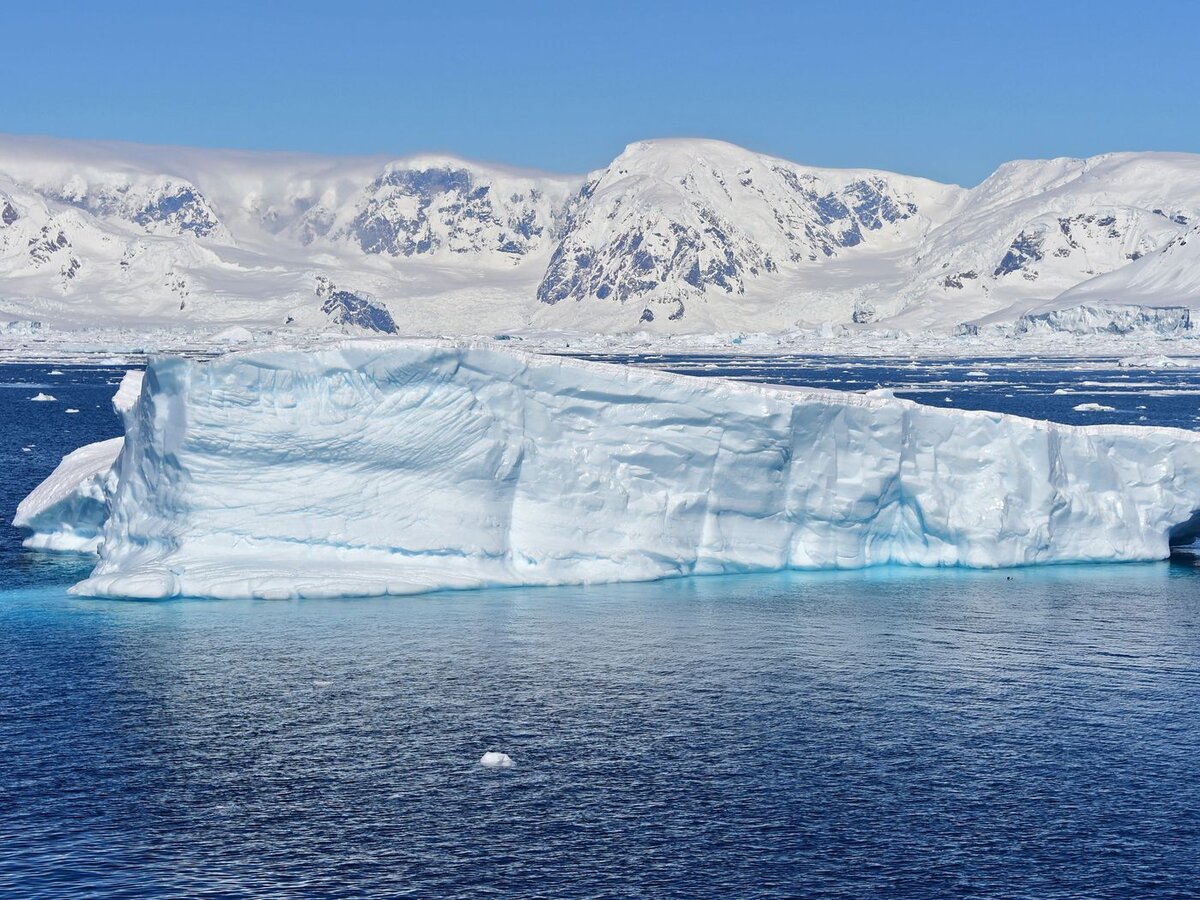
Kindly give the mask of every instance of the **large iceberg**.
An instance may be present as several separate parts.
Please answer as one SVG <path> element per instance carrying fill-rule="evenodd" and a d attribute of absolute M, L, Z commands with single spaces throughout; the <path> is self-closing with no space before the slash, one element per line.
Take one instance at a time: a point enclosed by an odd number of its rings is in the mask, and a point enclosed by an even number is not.
<path fill-rule="evenodd" d="M 76 592 L 104 596 L 300 597 L 410 593 L 445 588 L 640 580 L 682 575 L 898 564 L 989 567 L 1058 562 L 1160 559 L 1200 530 L 1200 434 L 1171 429 L 1118 426 L 1074 427 L 985 412 L 939 409 L 885 396 L 755 385 L 522 353 L 485 345 L 370 340 L 349 341 L 316 351 L 268 350 L 235 353 L 207 362 L 164 357 L 150 364 L 139 401 L 126 415 L 127 433 L 97 567 Z"/>

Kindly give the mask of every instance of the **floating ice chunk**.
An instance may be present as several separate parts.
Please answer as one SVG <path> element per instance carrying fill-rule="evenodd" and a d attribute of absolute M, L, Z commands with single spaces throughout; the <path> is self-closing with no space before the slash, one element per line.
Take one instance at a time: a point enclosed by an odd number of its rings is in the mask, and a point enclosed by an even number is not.
<path fill-rule="evenodd" d="M 1110 412 L 1115 411 L 1114 407 L 1092 402 L 1082 403 L 1073 407 L 1074 411 L 1083 412 Z"/>
<path fill-rule="evenodd" d="M 480 766 L 491 768 L 508 768 L 514 766 L 514 761 L 510 756 L 503 752 L 489 751 L 483 754 L 479 761 Z"/>
<path fill-rule="evenodd" d="M 125 440 L 119 437 L 81 447 L 64 457 L 54 471 L 19 504 L 13 519 L 13 525 L 31 532 L 24 542 L 26 547 L 64 552 L 93 553 L 101 542 L 103 527 L 109 516 L 109 505 L 119 477 L 115 467 Z M 113 400 L 114 409 L 125 417 L 130 414 L 140 392 L 142 372 L 134 370 L 126 373 Z M 78 413 L 79 409 L 67 409 L 66 413 Z M 32 448 L 22 448 L 26 453 Z"/>
<path fill-rule="evenodd" d="M 60 551 L 94 552 L 100 543 L 102 530 L 109 513 L 108 501 L 115 487 L 116 478 L 112 468 L 123 444 L 123 437 L 83 446 L 64 457 L 52 473 L 19 504 L 13 519 L 14 526 L 34 532 L 24 543 L 27 547 Z"/>
<path fill-rule="evenodd" d="M 1155 369 L 1186 367 L 1192 362 L 1185 359 L 1176 359 L 1159 354 L 1157 355 L 1124 357 L 1118 360 L 1118 366 L 1125 368 L 1144 368 Z"/>
<path fill-rule="evenodd" d="M 40 392 L 29 400 L 34 402 L 55 402 L 57 398 L 52 395 Z"/>
<path fill-rule="evenodd" d="M 969 377 L 979 377 L 981 378 L 988 377 L 988 372 L 981 370 L 971 370 L 964 373 Z"/>
<path fill-rule="evenodd" d="M 60 376 L 64 374 L 61 370 L 53 369 L 48 374 L 52 376 Z"/>
<path fill-rule="evenodd" d="M 76 414 L 80 412 L 80 410 L 75 408 L 67 408 L 65 411 L 66 414 Z"/>

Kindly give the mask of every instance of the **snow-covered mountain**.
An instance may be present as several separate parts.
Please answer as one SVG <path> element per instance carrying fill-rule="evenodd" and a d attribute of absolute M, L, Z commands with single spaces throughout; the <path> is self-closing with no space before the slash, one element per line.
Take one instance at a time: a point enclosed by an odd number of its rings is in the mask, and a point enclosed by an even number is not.
<path fill-rule="evenodd" d="M 1007 163 L 972 190 L 880 171 L 811 168 L 708 140 L 662 140 L 633 143 L 605 169 L 583 176 L 563 176 L 485 165 L 446 156 L 339 158 L 0 137 L 0 320 L 31 319 L 69 326 L 107 324 L 363 329 L 474 334 L 534 328 L 598 331 L 688 332 L 783 329 L 826 323 L 947 330 L 964 323 L 1021 322 L 1042 327 L 1106 326 L 1131 321 L 1129 310 L 1200 306 L 1200 238 L 1186 236 L 1200 223 L 1200 155 L 1142 153 Z M 1151 314 L 1158 329 L 1174 314 Z"/>
<path fill-rule="evenodd" d="M 806 168 L 714 141 L 669 140 L 633 144 L 604 171 L 590 178 L 573 202 L 562 235 L 537 294 L 544 305 L 575 303 L 606 307 L 608 323 L 617 327 L 634 310 L 640 322 L 684 320 L 690 309 L 704 316 L 706 303 L 737 307 L 739 297 L 792 289 L 831 259 L 848 260 L 913 246 L 961 200 L 962 189 L 882 172 Z"/>
<path fill-rule="evenodd" d="M 1001 318 L 1012 318 L 1029 309 L 1073 305 L 1072 289 L 1117 271 L 1162 248 L 1200 219 L 1200 155 L 1122 152 L 1085 160 L 1069 159 L 1007 163 L 971 192 L 951 222 L 931 233 L 920 252 L 914 275 L 904 294 L 909 318 L 924 308 L 937 317 L 952 309 L 984 315 L 1002 310 Z M 1174 302 L 1164 295 L 1157 303 Z"/>

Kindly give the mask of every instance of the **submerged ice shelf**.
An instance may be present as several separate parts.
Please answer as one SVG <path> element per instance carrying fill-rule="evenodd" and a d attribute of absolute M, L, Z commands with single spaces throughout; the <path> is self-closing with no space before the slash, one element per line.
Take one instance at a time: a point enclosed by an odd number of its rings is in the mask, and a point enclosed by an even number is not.
<path fill-rule="evenodd" d="M 204 362 L 170 358 L 152 361 L 138 402 L 125 413 L 127 430 L 95 572 L 75 590 L 99 596 L 287 597 L 409 593 L 446 588 L 639 580 L 681 575 L 898 564 L 991 567 L 1037 563 L 1160 559 L 1194 534 L 1200 504 L 1200 434 L 1165 428 L 1062 425 L 985 412 L 939 409 L 885 396 L 765 386 L 528 354 L 483 345 L 369 340 L 312 351 L 247 351 Z"/>

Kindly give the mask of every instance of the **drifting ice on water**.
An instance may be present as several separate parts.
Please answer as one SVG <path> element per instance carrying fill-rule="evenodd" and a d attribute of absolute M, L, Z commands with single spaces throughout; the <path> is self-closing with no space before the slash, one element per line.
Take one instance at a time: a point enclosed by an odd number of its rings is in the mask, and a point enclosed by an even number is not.
<path fill-rule="evenodd" d="M 116 487 L 116 471 L 114 466 L 124 442 L 122 437 L 83 446 L 64 457 L 56 468 L 17 508 L 12 524 L 33 532 L 24 543 L 28 547 L 58 551 L 93 552 L 98 548 L 109 511 L 111 497 Z M 130 411 L 140 394 L 142 372 L 131 371 L 126 373 L 112 402 L 116 411 L 124 416 Z"/>
<path fill-rule="evenodd" d="M 938 409 L 884 396 L 753 385 L 526 354 L 484 346 L 430 342 L 348 341 L 323 350 L 238 352 L 209 362 L 162 358 L 150 364 L 138 402 L 125 414 L 127 432 L 95 572 L 74 590 L 101 596 L 277 597 L 407 593 L 446 588 L 639 580 L 681 575 L 898 564 L 988 567 L 1075 561 L 1149 560 L 1167 557 L 1171 540 L 1191 539 L 1200 516 L 1200 435 L 1173 429 L 1120 426 L 1073 427 L 992 413 Z"/>

